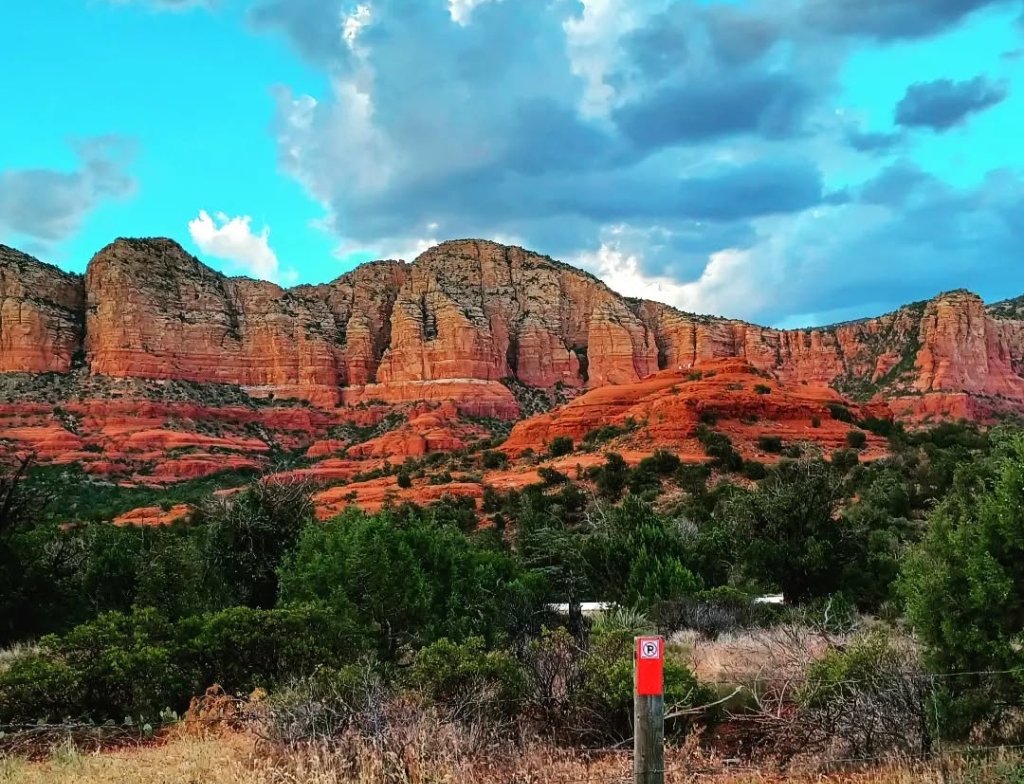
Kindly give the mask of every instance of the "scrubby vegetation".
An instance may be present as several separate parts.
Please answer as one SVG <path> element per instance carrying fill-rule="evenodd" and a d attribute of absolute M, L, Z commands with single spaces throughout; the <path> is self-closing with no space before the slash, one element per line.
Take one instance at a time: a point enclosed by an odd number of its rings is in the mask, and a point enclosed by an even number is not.
<path fill-rule="evenodd" d="M 15 464 L 0 474 L 0 650 L 0 725 L 63 721 L 156 723 L 185 709 L 213 683 L 238 696 L 263 688 L 271 695 L 257 714 L 270 743 L 326 742 L 337 759 L 350 759 L 356 738 L 431 719 L 437 738 L 460 726 L 517 744 L 536 737 L 565 746 L 607 746 L 630 738 L 633 635 L 657 631 L 669 638 L 666 680 L 670 738 L 681 739 L 696 726 L 728 725 L 729 734 L 706 733 L 710 744 L 741 735 L 739 754 L 790 759 L 810 752 L 831 757 L 924 756 L 967 740 L 983 744 L 1024 742 L 1018 709 L 1024 699 L 1024 621 L 1024 433 L 1004 427 L 985 432 L 962 423 L 915 433 L 886 427 L 891 456 L 862 464 L 853 448 L 822 457 L 783 457 L 774 465 L 742 460 L 726 437 L 703 424 L 697 433 L 711 461 L 692 465 L 663 450 L 632 466 L 616 451 L 573 475 L 541 464 L 538 484 L 503 492 L 488 487 L 479 512 L 471 498 L 425 506 L 391 505 L 372 515 L 351 508 L 326 523 L 315 521 L 309 487 L 301 482 L 254 481 L 227 499 L 211 495 L 218 483 L 182 485 L 162 492 L 167 500 L 187 497 L 196 511 L 181 523 L 157 528 L 115 527 L 108 521 L 134 490 L 110 487 L 88 498 L 72 472 L 69 495 L 55 497 L 55 473 Z M 615 609 L 593 618 L 581 611 L 587 601 L 609 602 Z M 482 451 L 478 459 L 489 468 L 505 467 L 502 453 Z M 784 605 L 757 603 L 755 596 L 783 595 Z M 786 451 L 781 442 L 765 439 L 763 451 Z"/>

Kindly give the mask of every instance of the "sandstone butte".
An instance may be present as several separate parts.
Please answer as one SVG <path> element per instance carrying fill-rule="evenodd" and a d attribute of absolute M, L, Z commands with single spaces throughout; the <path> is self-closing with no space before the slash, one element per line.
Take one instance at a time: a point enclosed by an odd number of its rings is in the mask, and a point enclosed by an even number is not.
<path fill-rule="evenodd" d="M 412 261 L 370 261 L 328 284 L 283 289 L 269 282 L 221 276 L 168 239 L 118 239 L 91 258 L 84 276 L 71 275 L 5 246 L 0 246 L 0 373 L 65 373 L 77 369 L 99 375 L 234 384 L 255 396 L 300 397 L 322 406 L 454 400 L 462 413 L 516 419 L 520 411 L 503 379 L 512 378 L 529 387 L 591 388 L 633 383 L 660 371 L 689 369 L 717 359 L 736 357 L 782 381 L 827 386 L 863 400 L 882 392 L 899 415 L 911 419 L 951 413 L 984 418 L 999 410 L 1024 408 L 1024 325 L 1019 308 L 1003 303 L 989 307 L 968 291 L 951 292 L 877 318 L 815 329 L 782 331 L 722 318 L 688 314 L 658 303 L 621 297 L 589 274 L 520 248 L 473 240 L 444 242 Z"/>

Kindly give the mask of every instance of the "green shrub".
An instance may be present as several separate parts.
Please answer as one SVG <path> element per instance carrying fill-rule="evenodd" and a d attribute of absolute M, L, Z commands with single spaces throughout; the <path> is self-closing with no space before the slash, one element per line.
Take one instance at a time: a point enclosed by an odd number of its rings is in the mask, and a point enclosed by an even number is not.
<path fill-rule="evenodd" d="M 743 475 L 748 479 L 755 481 L 763 479 L 767 476 L 768 471 L 764 463 L 754 460 L 745 460 L 743 468 Z"/>
<path fill-rule="evenodd" d="M 55 717 L 103 720 L 112 718 L 119 721 L 126 716 L 156 718 L 164 707 L 184 708 L 195 690 L 198 673 L 192 660 L 182 660 L 176 645 L 176 628 L 152 610 L 140 610 L 130 614 L 108 613 L 76 628 L 63 637 L 49 636 L 40 641 L 41 652 L 32 673 L 42 679 L 34 683 L 25 681 L 26 671 L 14 668 L 0 676 L 0 694 L 6 694 L 10 677 L 20 677 L 18 695 L 26 704 L 18 705 L 5 696 L 0 699 L 12 713 L 26 712 L 27 706 L 48 703 Z M 57 695 L 50 691 L 57 682 L 71 687 L 65 694 Z"/>
<path fill-rule="evenodd" d="M 776 436 L 763 435 L 758 437 L 757 442 L 758 448 L 763 451 L 774 454 L 782 453 L 783 445 L 782 437 Z"/>
<path fill-rule="evenodd" d="M 624 459 L 617 453 L 608 453 L 605 457 L 605 464 L 597 471 L 596 482 L 598 491 L 604 498 L 614 501 L 618 500 L 621 496 L 629 477 L 629 469 Z"/>
<path fill-rule="evenodd" d="M 471 498 L 467 505 L 441 504 L 426 510 L 410 506 L 369 516 L 354 508 L 326 523 L 309 525 L 281 569 L 281 605 L 323 603 L 341 613 L 352 612 L 371 640 L 375 640 L 380 658 L 391 661 L 411 648 L 444 637 L 457 640 L 470 636 L 482 636 L 491 643 L 505 631 L 511 605 L 539 603 L 540 575 L 527 573 L 509 553 L 501 551 L 485 540 L 465 534 L 464 526 L 477 524 Z"/>
<path fill-rule="evenodd" d="M 583 445 L 588 448 L 592 448 L 600 444 L 614 439 L 625 434 L 627 430 L 614 424 L 608 424 L 594 429 L 585 434 L 583 441 Z"/>
<path fill-rule="evenodd" d="M 278 569 L 285 554 L 293 547 L 305 525 L 315 520 L 311 486 L 303 483 L 257 482 L 232 498 L 209 500 L 193 514 L 193 524 L 206 526 L 211 567 L 219 577 L 218 591 L 221 595 L 221 606 L 240 605 L 265 608 L 273 607 L 277 600 L 278 586 Z"/>
<path fill-rule="evenodd" d="M 660 491 L 662 486 L 660 476 L 648 467 L 639 466 L 630 471 L 627 483 L 631 495 L 637 496 L 653 493 L 655 497 Z"/>
<path fill-rule="evenodd" d="M 859 427 L 881 437 L 888 438 L 896 433 L 899 429 L 893 421 L 888 419 L 875 417 L 869 417 L 858 423 Z"/>
<path fill-rule="evenodd" d="M 361 652 L 368 637 L 353 621 L 328 609 L 308 607 L 264 610 L 239 607 L 172 623 L 150 608 L 126 613 L 106 613 L 60 637 L 51 635 L 40 640 L 40 653 L 17 660 L 0 675 L 0 722 L 37 720 L 41 718 L 103 721 L 109 719 L 120 721 L 126 716 L 156 718 L 165 707 L 184 711 L 191 697 L 217 682 L 230 693 L 247 693 L 257 686 L 269 688 L 287 679 L 313 673 L 318 666 L 338 666 Z"/>
<path fill-rule="evenodd" d="M 731 521 L 738 548 L 736 560 L 746 578 L 760 589 L 782 591 L 788 603 L 805 601 L 837 592 L 850 576 L 863 570 L 859 560 L 867 533 L 856 530 L 845 520 L 836 520 L 837 512 L 844 498 L 843 483 L 829 464 L 818 460 L 784 461 L 754 490 L 735 490 L 728 495 L 721 511 Z"/>
<path fill-rule="evenodd" d="M 850 447 L 857 450 L 863 449 L 866 444 L 867 438 L 864 432 L 857 430 L 852 430 L 847 433 L 846 440 Z"/>
<path fill-rule="evenodd" d="M 403 469 L 397 476 L 397 483 L 398 487 L 405 489 L 411 488 L 413 484 L 411 475 Z"/>
<path fill-rule="evenodd" d="M 40 653 L 19 658 L 0 674 L 0 723 L 33 724 L 40 720 L 56 724 L 68 718 L 75 718 L 82 700 L 78 675 L 68 665 L 45 654 Z"/>
<path fill-rule="evenodd" d="M 577 711 L 591 716 L 605 737 L 628 736 L 631 726 L 634 686 L 634 638 L 632 632 L 596 629 L 592 635 L 589 652 L 583 661 Z M 710 690 L 700 684 L 690 670 L 671 656 L 667 656 L 664 665 L 664 697 L 666 704 L 683 707 L 703 704 L 713 701 Z M 665 733 L 670 737 L 684 733 L 691 723 L 689 719 L 677 718 L 666 723 Z"/>
<path fill-rule="evenodd" d="M 811 420 L 811 428 L 821 428 L 821 419 L 817 416 L 813 416 Z"/>
<path fill-rule="evenodd" d="M 834 420 L 852 424 L 854 423 L 854 418 L 848 407 L 844 404 L 833 402 L 829 402 L 827 406 L 831 416 Z"/>
<path fill-rule="evenodd" d="M 727 471 L 738 471 L 742 469 L 743 463 L 742 457 L 735 450 L 729 438 L 723 434 L 714 431 L 702 424 L 698 426 L 696 434 L 698 439 L 702 445 L 706 454 L 713 459 L 715 465 Z"/>
<path fill-rule="evenodd" d="M 481 638 L 473 637 L 459 644 L 443 638 L 417 652 L 409 679 L 410 684 L 421 691 L 432 702 L 453 710 L 459 718 L 515 715 L 520 709 L 526 686 L 526 674 L 514 657 L 502 651 L 487 651 Z"/>
<path fill-rule="evenodd" d="M 804 451 L 803 447 L 799 444 L 789 444 L 784 447 L 782 451 L 782 456 L 791 459 L 799 459 L 803 457 Z"/>
<path fill-rule="evenodd" d="M 755 392 L 760 395 L 770 395 L 772 391 L 771 387 L 767 385 L 763 384 L 756 384 L 754 388 Z"/>
<path fill-rule="evenodd" d="M 548 446 L 548 452 L 553 457 L 557 457 L 567 455 L 573 453 L 574 445 L 572 439 L 566 436 L 560 436 L 553 439 Z"/>
<path fill-rule="evenodd" d="M 313 673 L 319 667 L 339 667 L 367 651 L 371 636 L 354 620 L 354 608 L 346 608 L 343 613 L 321 606 L 306 605 L 270 610 L 258 610 L 241 607 L 232 608 L 182 624 L 183 629 L 195 634 L 183 645 L 194 657 L 200 674 L 198 687 L 216 683 L 232 694 L 247 694 L 257 687 L 269 688 L 288 679 Z"/>
<path fill-rule="evenodd" d="M 504 452 L 498 451 L 485 451 L 482 456 L 482 464 L 484 469 L 491 470 L 496 470 L 505 468 L 508 464 L 508 457 Z"/>
<path fill-rule="evenodd" d="M 565 474 L 553 468 L 547 466 L 543 466 L 537 469 L 538 475 L 545 485 L 551 486 L 563 484 L 569 482 L 569 477 Z"/>
<path fill-rule="evenodd" d="M 664 476 L 670 475 L 677 471 L 681 464 L 680 458 L 676 455 L 666 451 L 659 449 L 650 456 L 643 458 L 638 466 L 640 470 Z"/>
<path fill-rule="evenodd" d="M 717 424 L 719 420 L 719 413 L 713 409 L 703 409 L 699 415 L 699 420 L 702 425 L 713 426 Z"/>
<path fill-rule="evenodd" d="M 1017 435 L 1003 445 L 990 462 L 970 461 L 958 467 L 951 493 L 929 516 L 927 534 L 907 557 L 900 589 L 912 627 L 925 646 L 928 663 L 941 672 L 959 672 L 1016 670 L 1016 676 L 993 676 L 977 680 L 959 679 L 946 685 L 961 700 L 976 692 L 975 709 L 995 717 L 999 704 L 1018 704 L 1024 692 L 1024 653 L 1020 645 L 1021 609 L 1024 605 L 1024 437 Z"/>
<path fill-rule="evenodd" d="M 809 667 L 806 682 L 798 693 L 798 721 L 806 727 L 811 739 L 824 745 L 839 746 L 836 750 L 843 757 L 880 756 L 884 755 L 921 756 L 930 752 L 936 740 L 937 723 L 940 719 L 934 682 L 926 673 L 913 646 L 894 639 L 891 632 L 883 629 L 856 637 L 843 650 L 831 650 Z"/>
<path fill-rule="evenodd" d="M 832 466 L 842 473 L 846 474 L 859 463 L 859 456 L 856 451 L 849 449 L 837 449 L 832 452 L 831 459 Z"/>

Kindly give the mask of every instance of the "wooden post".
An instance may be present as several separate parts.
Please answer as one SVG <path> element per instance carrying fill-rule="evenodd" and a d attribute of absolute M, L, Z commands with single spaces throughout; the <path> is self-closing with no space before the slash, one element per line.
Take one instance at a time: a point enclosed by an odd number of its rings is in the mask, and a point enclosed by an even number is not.
<path fill-rule="evenodd" d="M 634 750 L 634 784 L 664 784 L 664 718 L 663 663 L 664 642 L 661 637 L 637 637 L 635 643 Z"/>

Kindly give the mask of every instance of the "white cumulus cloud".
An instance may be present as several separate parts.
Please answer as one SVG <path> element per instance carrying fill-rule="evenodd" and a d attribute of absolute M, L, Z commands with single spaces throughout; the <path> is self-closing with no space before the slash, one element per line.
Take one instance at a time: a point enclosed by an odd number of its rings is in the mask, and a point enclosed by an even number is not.
<path fill-rule="evenodd" d="M 270 227 L 265 225 L 258 233 L 253 233 L 250 216 L 230 217 L 220 211 L 213 216 L 201 209 L 198 217 L 190 222 L 188 226 L 191 237 L 202 252 L 226 261 L 230 266 L 230 272 L 243 274 L 277 283 L 293 283 L 297 273 L 290 270 L 282 270 L 278 258 L 269 244 Z"/>

